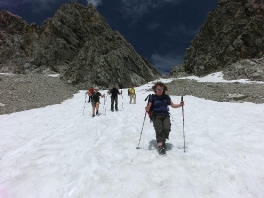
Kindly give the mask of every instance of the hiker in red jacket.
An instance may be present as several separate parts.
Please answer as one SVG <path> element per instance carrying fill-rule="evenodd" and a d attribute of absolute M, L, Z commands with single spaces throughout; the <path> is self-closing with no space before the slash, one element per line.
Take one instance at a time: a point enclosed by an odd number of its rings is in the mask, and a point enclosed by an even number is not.
<path fill-rule="evenodd" d="M 88 103 L 91 102 L 91 95 L 92 95 L 94 91 L 93 87 L 89 87 L 91 88 L 85 93 L 89 95 L 89 98 Z"/>

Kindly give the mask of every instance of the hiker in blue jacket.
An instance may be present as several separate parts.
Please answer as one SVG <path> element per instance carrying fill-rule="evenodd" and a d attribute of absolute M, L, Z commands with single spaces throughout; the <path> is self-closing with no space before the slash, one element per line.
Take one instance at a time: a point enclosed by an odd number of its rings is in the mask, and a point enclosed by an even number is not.
<path fill-rule="evenodd" d="M 161 154 L 165 154 L 166 152 L 166 147 L 165 143 L 166 139 L 169 139 L 169 134 L 171 130 L 171 126 L 170 119 L 168 104 L 169 105 L 173 108 L 178 108 L 184 105 L 184 102 L 182 101 L 178 104 L 174 104 L 171 100 L 170 96 L 165 93 L 168 89 L 166 85 L 165 84 L 161 82 L 157 82 L 152 88 L 155 93 L 149 97 L 148 104 L 145 108 L 146 112 L 150 112 L 151 109 L 151 117 L 156 134 L 157 145 L 158 145 L 160 155 Z"/>

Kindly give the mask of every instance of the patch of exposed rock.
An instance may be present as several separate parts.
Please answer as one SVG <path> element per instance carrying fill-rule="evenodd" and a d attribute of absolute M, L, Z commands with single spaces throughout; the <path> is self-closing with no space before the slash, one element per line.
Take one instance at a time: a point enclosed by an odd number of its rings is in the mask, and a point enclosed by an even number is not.
<path fill-rule="evenodd" d="M 15 112 L 48 106 L 49 105 L 58 104 L 71 97 L 79 90 L 75 88 L 62 81 L 58 78 L 35 74 L 33 75 L 0 75 L 0 114 L 7 114 Z"/>
<path fill-rule="evenodd" d="M 224 78 L 224 79 L 228 80 L 245 79 L 249 79 L 252 81 L 264 81 L 264 58 L 260 58 L 262 59 L 250 59 L 252 60 L 247 59 L 239 61 L 230 65 L 226 68 L 223 70 Z"/>
<path fill-rule="evenodd" d="M 187 80 L 177 80 L 173 81 L 167 85 L 169 90 L 167 94 L 176 95 L 190 95 L 205 99 L 210 100 L 221 102 L 245 102 L 260 103 L 264 103 L 264 84 L 254 84 L 232 83 L 218 83 L 202 82 L 198 82 L 195 80 Z"/>

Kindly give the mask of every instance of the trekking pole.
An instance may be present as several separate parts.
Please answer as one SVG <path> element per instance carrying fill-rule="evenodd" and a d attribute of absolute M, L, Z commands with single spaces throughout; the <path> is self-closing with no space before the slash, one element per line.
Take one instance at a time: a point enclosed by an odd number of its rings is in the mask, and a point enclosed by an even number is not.
<path fill-rule="evenodd" d="M 106 92 L 106 97 L 104 97 L 105 101 L 104 99 L 104 106 L 107 99 L 108 94 Z"/>
<path fill-rule="evenodd" d="M 183 131 L 184 145 L 184 153 L 185 151 L 185 146 L 186 148 L 185 143 L 185 139 L 184 126 L 184 108 L 182 105 L 182 110 L 183 124 Z M 181 101 L 183 101 L 183 96 L 181 96 Z"/>
<path fill-rule="evenodd" d="M 85 94 L 85 101 L 83 110 L 83 114 L 84 116 L 84 111 L 86 102 L 87 94 Z"/>
<path fill-rule="evenodd" d="M 122 101 L 122 110 L 124 110 L 123 105 L 123 97 L 121 93 Z"/>
<path fill-rule="evenodd" d="M 172 120 L 173 123 L 174 121 L 172 114 L 170 114 L 170 116 Z"/>
<path fill-rule="evenodd" d="M 103 108 L 105 111 L 105 96 L 104 99 L 104 104 Z M 106 112 L 105 113 L 106 115 Z"/>
<path fill-rule="evenodd" d="M 143 130 L 145 120 L 147 112 L 145 112 L 145 114 L 142 128 L 141 130 L 139 142 L 137 147 L 136 148 L 136 149 L 140 149 L 139 145 L 140 143 Z"/>

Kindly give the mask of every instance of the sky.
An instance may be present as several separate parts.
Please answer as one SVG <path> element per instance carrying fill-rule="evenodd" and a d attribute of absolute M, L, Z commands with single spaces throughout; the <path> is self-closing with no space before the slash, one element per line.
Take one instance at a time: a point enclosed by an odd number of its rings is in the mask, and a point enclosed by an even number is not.
<path fill-rule="evenodd" d="M 200 28 L 204 22 L 208 13 L 216 8 L 218 0 L 131 0 L 77 0 L 75 1 L 86 6 L 88 3 L 92 3 L 106 20 L 112 29 L 120 32 L 125 38 L 136 50 L 139 54 L 145 58 L 162 74 L 168 73 L 172 67 L 183 63 L 185 53 L 195 35 L 199 33 Z M 62 4 L 73 2 L 70 0 L 0 0 L 0 10 L 5 9 L 15 14 L 20 16 L 29 23 L 34 22 L 41 26 L 43 21 L 49 17 L 53 17 L 55 13 Z"/>
<path fill-rule="evenodd" d="M 125 94 L 119 97 L 119 112 L 110 112 L 110 98 L 102 99 L 99 111 L 101 115 L 91 118 L 91 105 L 85 98 L 85 91 L 81 90 L 71 98 L 59 104 L 44 107 L 10 114 L 0 115 L 0 198 L 7 198 L 54 198 L 125 198 L 170 198 L 174 197 L 191 198 L 210 198 L 214 197 L 235 198 L 264 197 L 264 153 L 264 132 L 264 104 L 219 102 L 207 100 L 188 95 L 184 97 L 185 104 L 182 115 L 182 108 L 170 109 L 171 115 L 171 129 L 170 138 L 167 142 L 167 156 L 160 156 L 157 151 L 154 129 L 148 117 L 145 118 L 144 108 L 146 105 L 145 98 L 150 92 L 146 90 L 154 84 L 151 82 L 136 88 L 137 104 L 129 104 L 129 97 Z M 222 81 L 221 76 L 217 74 L 196 80 L 216 82 Z M 180 96 L 170 96 L 174 103 L 180 103 Z M 186 152 L 182 150 L 184 143 L 183 134 L 185 134 Z M 103 94 L 108 90 L 98 90 Z M 169 82 L 170 78 L 162 82 Z M 127 93 L 124 89 L 122 93 Z M 139 145 L 140 149 L 135 149 Z"/>

